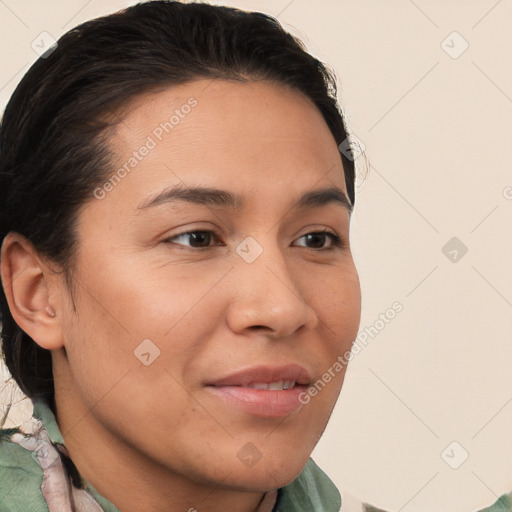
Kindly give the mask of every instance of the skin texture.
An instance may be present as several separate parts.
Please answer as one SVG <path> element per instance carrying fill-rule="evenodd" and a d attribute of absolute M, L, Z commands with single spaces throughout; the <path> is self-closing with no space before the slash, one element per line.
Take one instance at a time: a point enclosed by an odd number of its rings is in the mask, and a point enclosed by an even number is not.
<path fill-rule="evenodd" d="M 3 245 L 2 270 L 4 284 L 16 322 L 38 343 L 52 351 L 56 389 L 57 418 L 69 452 L 80 472 L 96 489 L 124 512 L 139 510 L 254 511 L 265 491 L 286 485 L 300 473 L 324 429 L 340 392 L 345 372 L 339 372 L 310 402 L 283 418 L 264 418 L 251 415 L 209 393 L 204 383 L 259 364 L 278 366 L 292 363 L 302 365 L 316 382 L 351 346 L 359 326 L 361 301 L 359 280 L 349 246 L 349 212 L 337 202 L 293 212 L 292 203 L 305 192 L 325 186 L 337 186 L 346 192 L 341 160 L 335 140 L 314 103 L 296 91 L 268 82 L 197 81 L 139 97 L 125 109 L 110 141 L 117 160 L 112 170 L 120 168 L 151 137 L 158 144 L 100 199 L 93 199 L 82 207 L 77 223 L 78 245 L 73 267 L 72 297 L 63 277 L 20 236 L 10 234 Z M 243 195 L 246 205 L 238 210 L 179 201 L 142 209 L 138 206 L 167 187 L 179 184 L 217 187 Z M 193 96 L 198 103 L 159 141 L 153 131 Z M 151 339 L 161 354 L 147 366 L 133 354 L 144 339 Z M 235 250 L 250 235 L 264 251 L 249 264 Z M 262 458 L 249 468 L 236 455 L 248 442 L 256 446 Z M 306 234 L 326 229 L 342 237 L 342 247 L 331 249 L 331 238 L 309 241 Z M 186 231 L 216 231 L 209 240 L 196 242 L 191 236 L 169 239 Z"/>

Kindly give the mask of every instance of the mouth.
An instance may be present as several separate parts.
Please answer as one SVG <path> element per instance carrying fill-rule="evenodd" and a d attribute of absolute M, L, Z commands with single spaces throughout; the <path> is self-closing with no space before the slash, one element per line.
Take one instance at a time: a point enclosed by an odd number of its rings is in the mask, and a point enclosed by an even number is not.
<path fill-rule="evenodd" d="M 287 365 L 276 367 L 261 365 L 248 368 L 231 374 L 207 383 L 207 385 L 218 387 L 231 386 L 249 387 L 260 386 L 267 386 L 255 389 L 282 389 L 286 386 L 287 389 L 296 385 L 305 386 L 309 385 L 311 378 L 307 370 L 302 366 L 294 364 Z"/>
<path fill-rule="evenodd" d="M 206 389 L 230 408 L 234 408 L 254 416 L 269 418 L 276 418 L 288 415 L 297 409 L 302 405 L 299 399 L 300 395 L 306 390 L 312 380 L 309 374 L 301 365 L 292 364 L 280 367 L 258 366 L 249 368 L 221 378 L 206 384 Z"/>
<path fill-rule="evenodd" d="M 266 383 L 255 383 L 246 387 L 254 389 L 263 390 L 284 390 L 293 389 L 296 385 L 296 381 L 292 380 L 281 380 L 276 382 Z"/>

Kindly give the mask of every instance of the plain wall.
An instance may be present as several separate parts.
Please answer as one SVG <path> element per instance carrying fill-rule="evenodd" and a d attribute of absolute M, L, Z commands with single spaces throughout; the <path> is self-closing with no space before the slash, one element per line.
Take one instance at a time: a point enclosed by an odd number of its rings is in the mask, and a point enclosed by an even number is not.
<path fill-rule="evenodd" d="M 512 0 L 348 0 L 340 1 L 272 0 L 211 1 L 276 15 L 286 28 L 303 39 L 310 51 L 336 71 L 340 97 L 350 128 L 365 145 L 365 155 L 355 161 L 360 173 L 352 225 L 351 244 L 362 285 L 363 305 L 360 333 L 367 332 L 368 339 L 351 361 L 343 389 L 328 428 L 312 455 L 347 497 L 343 510 L 356 511 L 347 498 L 351 495 L 392 512 L 473 511 L 492 504 L 501 493 L 512 491 L 512 143 Z M 44 31 L 56 38 L 82 21 L 117 10 L 135 2 L 87 0 L 6 0 L 0 3 L 0 110 L 4 108 L 17 83 L 37 57 L 31 45 Z M 383 326 L 380 318 L 397 301 L 404 308 Z"/>

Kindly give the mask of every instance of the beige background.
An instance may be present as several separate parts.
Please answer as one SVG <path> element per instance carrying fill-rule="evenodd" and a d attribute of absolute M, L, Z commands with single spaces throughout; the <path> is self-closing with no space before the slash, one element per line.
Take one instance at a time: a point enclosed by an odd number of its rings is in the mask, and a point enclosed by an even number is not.
<path fill-rule="evenodd" d="M 512 144 L 512 0 L 350 0 L 340 1 L 272 0 L 213 2 L 276 15 L 286 28 L 302 38 L 311 52 L 335 69 L 340 86 L 340 96 L 350 127 L 367 149 L 357 162 L 361 176 L 352 227 L 352 245 L 363 288 L 362 330 L 377 325 L 378 332 L 352 360 L 342 393 L 329 425 L 313 455 L 346 496 L 343 512 L 359 510 L 352 495 L 393 512 L 470 512 L 491 504 L 499 495 L 512 490 Z M 30 44 L 44 30 L 56 38 L 80 22 L 121 8 L 134 2 L 88 0 L 4 0 L 0 2 L 0 106 L 2 110 L 14 88 L 36 56 Z M 398 300 L 404 307 L 383 329 L 375 321 Z M 456 246 L 441 250 L 452 237 L 457 237 Z M 461 258 L 460 242 L 469 249 Z"/>

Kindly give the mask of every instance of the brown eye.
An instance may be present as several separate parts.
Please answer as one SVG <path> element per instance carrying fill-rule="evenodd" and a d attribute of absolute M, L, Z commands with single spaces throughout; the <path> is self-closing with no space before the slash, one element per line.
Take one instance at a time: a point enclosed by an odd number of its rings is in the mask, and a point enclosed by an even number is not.
<path fill-rule="evenodd" d="M 341 247 L 342 243 L 341 238 L 337 235 L 328 231 L 317 231 L 319 232 L 314 232 L 304 235 L 299 239 L 305 239 L 307 244 L 309 241 L 313 246 L 306 245 L 307 248 L 315 249 L 320 250 L 326 250 Z M 331 245 L 325 248 L 324 244 L 327 239 L 331 240 Z"/>
<path fill-rule="evenodd" d="M 189 238 L 190 245 L 183 244 L 177 243 L 177 245 L 184 245 L 187 247 L 200 249 L 210 247 L 210 243 L 212 238 L 216 238 L 215 232 L 207 230 L 198 231 L 191 231 L 179 234 L 169 238 L 165 240 L 165 242 L 176 243 L 175 241 L 180 239 Z"/>

